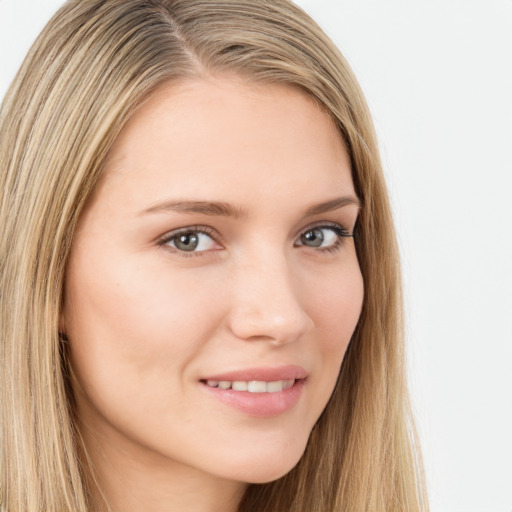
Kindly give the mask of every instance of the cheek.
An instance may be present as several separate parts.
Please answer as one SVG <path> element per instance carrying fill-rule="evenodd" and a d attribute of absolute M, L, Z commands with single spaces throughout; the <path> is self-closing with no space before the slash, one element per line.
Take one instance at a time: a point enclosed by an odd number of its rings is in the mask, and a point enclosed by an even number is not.
<path fill-rule="evenodd" d="M 325 335 L 319 338 L 324 341 L 325 348 L 334 352 L 344 352 L 359 320 L 364 296 L 364 287 L 362 275 L 356 260 L 341 271 L 322 276 L 322 286 L 318 288 L 318 292 L 311 296 L 310 308 L 316 320 L 316 324 Z"/>
<path fill-rule="evenodd" d="M 220 306 L 214 309 L 211 299 L 213 292 L 205 279 L 194 280 L 187 272 L 170 272 L 159 264 L 139 265 L 136 260 L 113 258 L 86 264 L 79 257 L 71 261 L 66 288 L 65 312 L 67 332 L 70 342 L 70 362 L 77 380 L 74 384 L 81 421 L 100 426 L 110 425 L 143 445 L 153 442 L 168 446 L 164 440 L 175 423 L 177 415 L 187 424 L 190 412 L 186 404 L 191 400 L 182 398 L 190 392 L 190 363 L 201 353 L 219 322 Z"/>
<path fill-rule="evenodd" d="M 71 264 L 68 273 L 65 306 L 66 330 L 71 343 L 74 363 L 79 373 L 89 376 L 90 380 L 122 381 L 124 385 L 137 385 L 137 380 L 165 375 L 168 380 L 170 373 L 179 379 L 181 368 L 193 357 L 216 326 L 220 315 L 211 305 L 212 291 L 204 279 L 193 279 L 185 272 L 170 272 L 158 265 L 138 265 L 136 260 L 123 260 L 114 257 L 86 264 L 79 255 Z"/>
<path fill-rule="evenodd" d="M 334 270 L 325 274 L 317 273 L 316 278 L 316 287 L 309 286 L 309 298 L 308 307 L 315 322 L 317 335 L 314 341 L 321 361 L 315 375 L 314 383 L 321 391 L 323 402 L 314 403 L 317 420 L 334 389 L 347 348 L 360 317 L 364 294 L 364 288 L 363 279 L 356 258 L 339 271 Z"/>

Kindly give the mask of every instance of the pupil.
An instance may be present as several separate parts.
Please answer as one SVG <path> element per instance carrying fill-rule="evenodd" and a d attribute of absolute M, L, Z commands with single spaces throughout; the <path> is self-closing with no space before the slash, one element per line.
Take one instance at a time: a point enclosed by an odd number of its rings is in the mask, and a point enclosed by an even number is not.
<path fill-rule="evenodd" d="M 188 251 L 192 251 L 197 248 L 199 240 L 197 234 L 193 233 L 183 234 L 178 236 L 175 242 L 176 247 L 181 250 Z"/>
<path fill-rule="evenodd" d="M 317 247 L 321 246 L 324 240 L 324 236 L 322 231 L 319 227 L 308 231 L 302 235 L 302 243 L 311 247 Z"/>

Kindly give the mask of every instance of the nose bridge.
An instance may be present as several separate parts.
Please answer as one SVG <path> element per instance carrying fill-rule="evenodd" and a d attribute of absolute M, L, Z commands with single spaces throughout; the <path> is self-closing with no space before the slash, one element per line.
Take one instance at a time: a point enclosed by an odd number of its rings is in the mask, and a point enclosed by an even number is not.
<path fill-rule="evenodd" d="M 299 293 L 298 284 L 295 280 L 291 262 L 284 252 L 274 248 L 268 248 L 249 255 L 238 266 L 233 276 L 234 282 L 233 305 L 231 313 L 231 329 L 237 337 L 248 340 L 265 339 L 270 340 L 275 344 L 283 344 L 296 340 L 312 325 L 312 321 L 301 303 Z"/>

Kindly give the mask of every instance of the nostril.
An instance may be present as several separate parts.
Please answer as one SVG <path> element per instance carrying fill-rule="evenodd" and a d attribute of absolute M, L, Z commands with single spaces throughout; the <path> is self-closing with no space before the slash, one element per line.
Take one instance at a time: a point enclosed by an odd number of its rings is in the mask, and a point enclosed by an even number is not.
<path fill-rule="evenodd" d="M 264 341 L 276 346 L 293 342 L 301 338 L 313 326 L 313 322 L 304 310 L 297 306 L 294 310 L 289 310 L 287 314 L 279 313 L 267 308 L 255 309 L 250 310 L 248 309 L 233 311 L 230 318 L 230 326 L 233 333 L 236 337 L 248 341 Z"/>

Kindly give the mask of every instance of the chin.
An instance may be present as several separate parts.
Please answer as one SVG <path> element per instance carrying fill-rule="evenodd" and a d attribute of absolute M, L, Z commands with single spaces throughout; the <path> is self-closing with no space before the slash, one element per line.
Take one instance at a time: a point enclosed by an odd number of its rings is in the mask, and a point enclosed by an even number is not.
<path fill-rule="evenodd" d="M 286 454 L 274 452 L 251 460 L 247 460 L 242 464 L 237 467 L 233 467 L 231 472 L 235 479 L 250 484 L 265 484 L 280 479 L 292 470 L 297 464 L 303 455 L 305 447 L 298 452 Z"/>
<path fill-rule="evenodd" d="M 260 474 L 256 475 L 252 478 L 243 481 L 249 484 L 266 484 L 278 480 L 283 477 L 291 471 L 297 464 L 292 465 L 287 467 L 286 469 L 282 468 L 278 471 L 272 472 L 273 473 L 267 472 L 263 472 Z"/>

